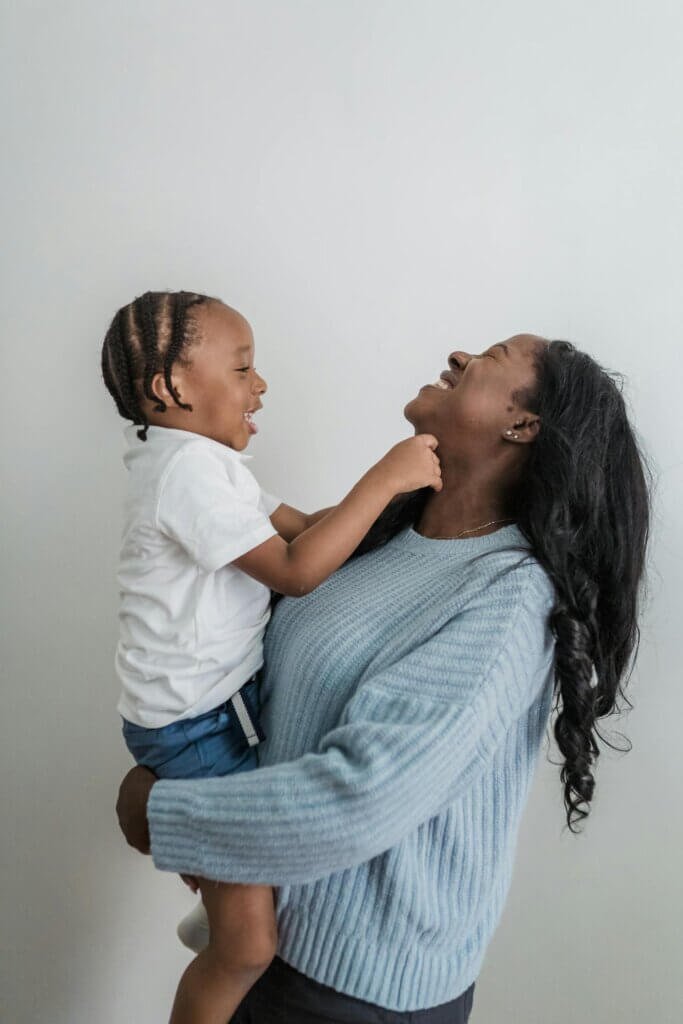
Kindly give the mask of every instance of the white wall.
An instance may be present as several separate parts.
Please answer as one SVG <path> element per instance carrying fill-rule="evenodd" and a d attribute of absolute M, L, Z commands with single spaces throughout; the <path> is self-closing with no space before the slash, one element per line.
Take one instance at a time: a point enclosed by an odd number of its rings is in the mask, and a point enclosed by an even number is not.
<path fill-rule="evenodd" d="M 659 468 L 652 593 L 632 695 L 636 708 L 621 725 L 635 744 L 629 756 L 604 755 L 593 817 L 580 840 L 564 835 L 557 768 L 543 764 L 523 826 L 513 890 L 480 979 L 472 1024 L 594 1024 L 679 1021 L 681 1008 L 681 825 L 678 743 L 682 704 L 676 636 L 681 614 L 682 516 L 680 394 L 683 107 L 683 12 L 676 1 L 633 2 L 306 0 L 11 3 L 4 0 L 2 33 L 3 165 L 2 448 L 3 735 L 1 756 L 4 1020 L 61 1024 L 163 1021 L 185 956 L 174 936 L 175 921 L 193 901 L 178 882 L 126 848 L 114 824 L 113 804 L 118 781 L 129 763 L 115 713 L 116 559 L 123 476 L 119 420 L 99 378 L 100 339 L 115 309 L 146 289 L 185 288 L 215 293 L 245 312 L 256 328 L 258 366 L 271 385 L 252 450 L 262 484 L 308 510 L 332 502 L 392 443 L 411 432 L 400 410 L 456 346 L 478 349 L 522 329 L 570 339 L 628 378 L 634 418 Z"/>

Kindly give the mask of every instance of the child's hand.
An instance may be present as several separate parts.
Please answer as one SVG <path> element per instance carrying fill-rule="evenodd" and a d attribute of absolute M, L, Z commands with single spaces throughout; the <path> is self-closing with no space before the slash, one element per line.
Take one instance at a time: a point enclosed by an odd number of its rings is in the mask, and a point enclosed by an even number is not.
<path fill-rule="evenodd" d="M 420 434 L 405 440 L 392 447 L 374 468 L 387 478 L 394 494 L 409 492 L 428 486 L 439 492 L 442 488 L 440 461 L 434 451 L 438 445 L 438 439 L 430 434 Z"/>

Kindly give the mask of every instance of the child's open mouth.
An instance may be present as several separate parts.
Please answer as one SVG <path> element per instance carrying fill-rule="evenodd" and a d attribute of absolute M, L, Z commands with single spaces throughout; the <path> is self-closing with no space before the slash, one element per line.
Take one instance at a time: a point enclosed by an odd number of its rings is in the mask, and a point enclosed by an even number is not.
<path fill-rule="evenodd" d="M 246 420 L 248 428 L 251 434 L 255 434 L 258 433 L 258 428 L 253 420 L 253 411 L 248 411 L 244 413 L 244 419 Z"/>

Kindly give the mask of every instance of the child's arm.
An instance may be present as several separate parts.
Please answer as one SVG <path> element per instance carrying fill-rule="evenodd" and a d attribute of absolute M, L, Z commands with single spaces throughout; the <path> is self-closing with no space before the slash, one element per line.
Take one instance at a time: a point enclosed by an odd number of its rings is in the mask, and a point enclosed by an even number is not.
<path fill-rule="evenodd" d="M 423 434 L 408 439 L 395 446 L 365 474 L 338 505 L 315 515 L 316 520 L 289 543 L 280 535 L 272 537 L 235 560 L 234 565 L 271 589 L 289 596 L 303 596 L 314 589 L 340 567 L 354 551 L 372 524 L 395 495 L 428 486 L 438 491 L 442 488 L 439 460 L 433 451 L 439 443 L 433 435 Z"/>
<path fill-rule="evenodd" d="M 270 516 L 270 520 L 277 532 L 286 542 L 290 542 L 332 510 L 333 506 L 308 514 L 282 503 L 275 510 Z"/>

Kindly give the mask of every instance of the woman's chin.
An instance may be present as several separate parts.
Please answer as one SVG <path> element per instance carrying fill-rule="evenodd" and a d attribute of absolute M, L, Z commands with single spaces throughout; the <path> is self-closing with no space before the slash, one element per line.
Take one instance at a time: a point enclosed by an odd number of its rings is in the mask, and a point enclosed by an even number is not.
<path fill-rule="evenodd" d="M 425 418 L 426 411 L 423 406 L 420 394 L 407 403 L 403 410 L 404 417 L 416 428 L 416 432 L 420 433 L 425 432 L 422 422 Z"/>
<path fill-rule="evenodd" d="M 403 412 L 404 418 L 413 424 L 411 413 L 411 408 L 414 402 L 411 401 L 404 407 Z"/>

